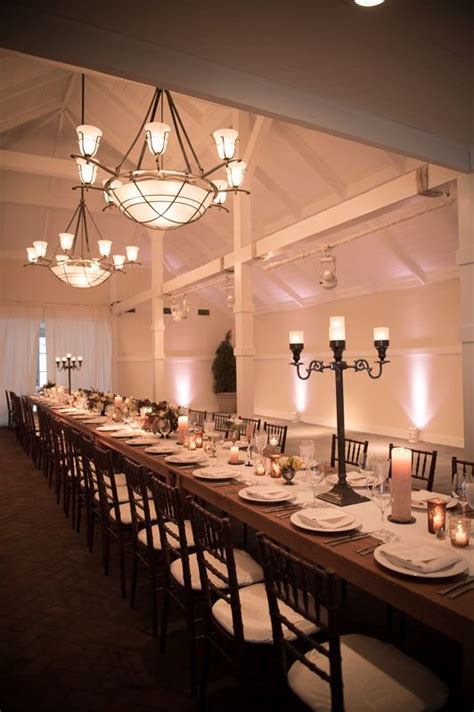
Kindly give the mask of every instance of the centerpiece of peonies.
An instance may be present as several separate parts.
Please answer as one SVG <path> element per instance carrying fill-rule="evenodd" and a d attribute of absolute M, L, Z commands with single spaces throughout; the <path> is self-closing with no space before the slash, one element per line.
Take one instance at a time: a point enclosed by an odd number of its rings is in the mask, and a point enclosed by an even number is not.
<path fill-rule="evenodd" d="M 280 467 L 283 475 L 286 472 L 295 472 L 303 467 L 303 463 L 302 459 L 298 456 L 283 456 L 278 458 L 277 462 Z"/>
<path fill-rule="evenodd" d="M 227 435 L 230 440 L 235 441 L 239 440 L 242 434 L 245 430 L 245 424 L 240 418 L 236 417 L 232 417 L 227 420 L 225 424 L 227 429 Z"/>
<path fill-rule="evenodd" d="M 86 397 L 87 407 L 90 411 L 96 411 L 103 415 L 104 415 L 107 407 L 113 405 L 114 395 L 112 392 L 102 392 L 93 388 L 81 390 L 82 395 Z"/>
<path fill-rule="evenodd" d="M 177 430 L 178 422 L 178 418 L 182 411 L 180 407 L 173 403 L 164 400 L 157 403 L 144 398 L 144 400 L 138 400 L 138 410 L 143 414 L 145 419 L 143 429 L 154 432 L 159 432 L 160 426 L 160 421 L 168 420 L 170 424 L 170 432 Z"/>

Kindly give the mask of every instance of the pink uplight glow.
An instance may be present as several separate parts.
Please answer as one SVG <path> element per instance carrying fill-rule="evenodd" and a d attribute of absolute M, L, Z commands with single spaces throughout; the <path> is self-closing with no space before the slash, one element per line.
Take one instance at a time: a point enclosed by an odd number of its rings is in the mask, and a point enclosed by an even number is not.
<path fill-rule="evenodd" d="M 191 381 L 190 364 L 176 364 L 174 371 L 174 389 L 173 389 L 176 402 L 183 407 L 188 407 L 192 401 L 192 390 Z"/>
<path fill-rule="evenodd" d="M 293 378 L 293 397 L 294 405 L 296 410 L 299 414 L 303 413 L 306 409 L 307 405 L 307 396 L 308 390 L 306 382 L 299 379 L 296 373 L 296 369 L 295 368 Z"/>
<path fill-rule="evenodd" d="M 430 407 L 428 390 L 429 370 L 426 357 L 422 355 L 416 355 L 411 359 L 410 368 L 410 409 L 408 414 L 413 424 L 419 429 L 423 429 L 431 419 L 432 415 Z"/>

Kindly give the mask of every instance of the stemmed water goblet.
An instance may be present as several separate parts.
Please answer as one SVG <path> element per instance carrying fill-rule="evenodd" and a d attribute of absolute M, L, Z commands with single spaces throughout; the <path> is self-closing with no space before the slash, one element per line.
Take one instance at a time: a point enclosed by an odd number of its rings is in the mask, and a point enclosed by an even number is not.
<path fill-rule="evenodd" d="M 466 517 L 466 509 L 468 504 L 467 491 L 469 488 L 467 486 L 469 479 L 466 472 L 456 472 L 453 477 L 452 481 L 451 490 L 452 495 L 458 502 L 462 509 L 462 516 Z M 470 501 L 468 505 L 472 506 Z"/>
<path fill-rule="evenodd" d="M 299 446 L 299 450 L 301 459 L 302 459 L 305 472 L 308 472 L 310 465 L 314 458 L 315 450 L 315 444 L 313 440 L 302 440 Z"/>
<path fill-rule="evenodd" d="M 171 424 L 168 418 L 163 418 L 158 421 L 158 429 L 163 439 L 166 439 L 169 434 L 171 429 Z"/>
<path fill-rule="evenodd" d="M 388 543 L 396 538 L 393 533 L 387 531 L 385 527 L 385 512 L 391 501 L 391 481 L 386 477 L 383 479 L 377 479 L 370 485 L 370 495 L 373 502 L 379 509 L 381 514 L 381 528 L 372 532 L 372 535 L 376 538 Z"/>
<path fill-rule="evenodd" d="M 263 452 L 268 442 L 268 433 L 264 430 L 256 430 L 255 432 L 254 439 L 255 445 L 258 451 L 260 457 L 263 457 Z"/>

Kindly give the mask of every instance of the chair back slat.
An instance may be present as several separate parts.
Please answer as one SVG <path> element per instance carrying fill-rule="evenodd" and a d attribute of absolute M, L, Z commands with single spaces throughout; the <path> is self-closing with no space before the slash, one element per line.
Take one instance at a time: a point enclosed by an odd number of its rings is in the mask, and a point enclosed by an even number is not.
<path fill-rule="evenodd" d="M 452 458 L 452 480 L 454 480 L 455 475 L 460 474 L 463 476 L 474 478 L 474 462 L 460 459 L 454 456 Z"/>
<path fill-rule="evenodd" d="M 239 416 L 239 418 L 245 425 L 245 434 L 248 436 L 253 437 L 256 431 L 260 429 L 261 419 L 257 419 L 242 417 Z"/>
<path fill-rule="evenodd" d="M 345 438 L 346 450 L 346 454 L 345 458 L 346 464 L 357 466 L 361 463 L 362 459 L 367 457 L 369 444 L 368 440 L 362 441 L 350 438 Z M 331 466 L 333 468 L 338 460 L 338 448 L 337 450 L 338 442 L 337 435 L 333 433 L 331 444 L 331 458 L 330 462 Z"/>
<path fill-rule="evenodd" d="M 233 637 L 237 645 L 243 645 L 244 641 L 243 626 L 235 561 L 230 530 L 230 519 L 226 517 L 221 518 L 209 512 L 198 504 L 191 496 L 187 498 L 189 508 L 201 579 L 201 584 L 205 595 L 209 616 L 216 597 L 225 601 L 231 608 L 233 627 Z M 220 563 L 223 567 L 216 568 L 216 562 Z M 216 578 L 220 585 L 213 582 Z"/>
<path fill-rule="evenodd" d="M 110 509 L 113 509 L 115 521 L 118 526 L 122 524 L 120 508 L 120 502 L 115 477 L 112 452 L 109 450 L 104 450 L 94 445 L 93 452 L 93 462 L 95 466 L 95 474 L 97 481 L 99 495 L 104 521 L 108 521 Z"/>
<path fill-rule="evenodd" d="M 338 611 L 340 604 L 340 583 L 335 574 L 316 565 L 312 565 L 297 557 L 262 535 L 257 534 L 261 561 L 263 569 L 274 639 L 280 650 L 285 676 L 289 665 L 289 658 L 298 660 L 316 675 L 330 685 L 332 706 L 333 711 L 344 712 L 342 670 L 338 624 Z M 324 643 L 304 632 L 300 626 L 294 624 L 280 611 L 279 602 L 283 603 L 298 614 L 311 622 L 321 630 Z M 302 646 L 317 651 L 323 660 L 327 660 L 327 668 L 322 667 L 318 662 L 318 658 L 311 660 L 301 651 Z M 293 638 L 284 635 L 283 627 L 287 628 L 294 634 Z"/>
<path fill-rule="evenodd" d="M 212 413 L 212 417 L 214 421 L 216 431 L 221 432 L 227 433 L 228 429 L 228 422 L 232 415 L 228 414 L 218 413 Z"/>
<path fill-rule="evenodd" d="M 138 541 L 138 535 L 141 530 L 145 529 L 146 533 L 147 546 L 153 549 L 153 536 L 152 529 L 153 523 L 150 508 L 149 495 L 144 480 L 145 469 L 142 466 L 126 457 L 122 464 L 126 479 L 128 491 L 132 523 L 132 528 L 135 540 Z"/>
<path fill-rule="evenodd" d="M 268 436 L 268 442 L 273 436 L 278 440 L 276 447 L 279 447 L 281 453 L 284 453 L 285 449 L 287 434 L 288 426 L 284 425 L 272 424 L 268 422 L 265 422 L 263 428 L 267 432 Z"/>
<path fill-rule="evenodd" d="M 426 491 L 432 491 L 434 482 L 437 457 L 437 450 L 427 451 L 414 448 L 409 448 L 412 453 L 412 466 L 411 470 L 412 478 L 418 480 L 426 485 Z M 391 460 L 393 447 L 398 447 L 390 442 L 389 447 L 389 459 Z M 390 468 L 390 476 L 391 474 L 391 466 Z"/>
<path fill-rule="evenodd" d="M 203 426 L 205 419 L 206 419 L 207 411 L 203 410 L 201 410 L 189 409 L 189 415 L 190 419 L 193 419 L 195 425 Z"/>

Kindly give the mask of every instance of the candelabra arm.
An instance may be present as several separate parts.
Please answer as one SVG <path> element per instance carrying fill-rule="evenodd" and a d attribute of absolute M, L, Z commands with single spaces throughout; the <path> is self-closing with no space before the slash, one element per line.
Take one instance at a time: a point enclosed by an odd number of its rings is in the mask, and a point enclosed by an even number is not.
<path fill-rule="evenodd" d="M 296 367 L 298 377 L 302 380 L 308 380 L 312 372 L 322 372 L 327 369 L 331 369 L 333 364 L 326 364 L 322 361 L 316 360 L 312 360 L 309 364 L 309 366 L 305 368 L 303 362 L 299 361 L 301 362 L 290 364 Z M 300 371 L 302 367 L 306 372 L 306 376 Z"/>
<path fill-rule="evenodd" d="M 382 374 L 383 366 L 390 361 L 376 361 L 374 365 L 371 367 L 366 359 L 356 359 L 352 366 L 348 366 L 356 372 L 366 371 L 370 378 L 374 379 L 378 379 Z M 374 369 L 378 366 L 377 370 Z"/>

